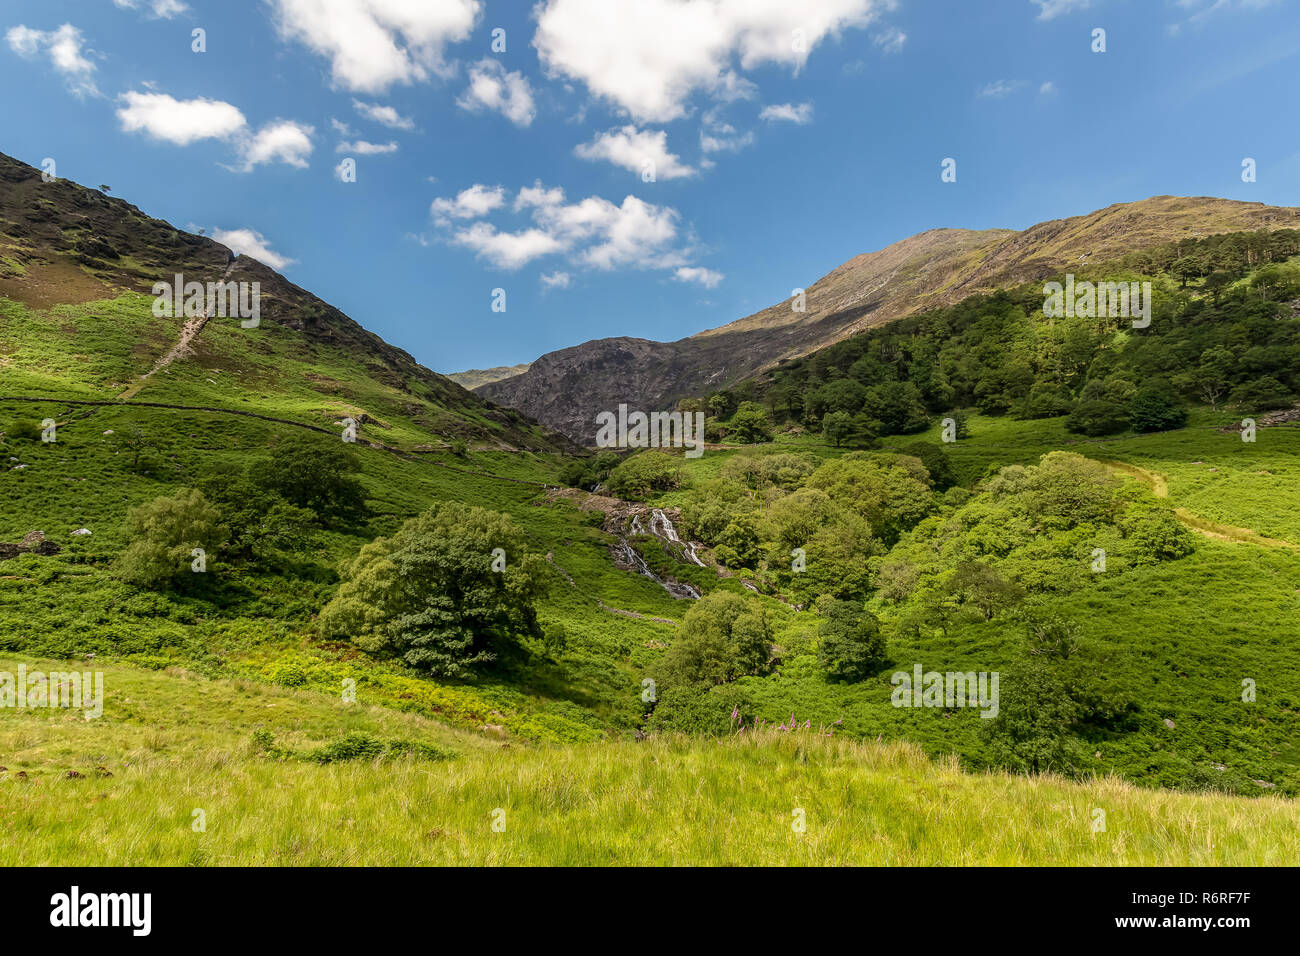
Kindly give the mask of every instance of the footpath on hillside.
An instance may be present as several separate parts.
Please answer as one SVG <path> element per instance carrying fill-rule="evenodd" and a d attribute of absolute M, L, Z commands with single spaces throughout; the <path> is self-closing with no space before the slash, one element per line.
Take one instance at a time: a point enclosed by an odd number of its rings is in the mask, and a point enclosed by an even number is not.
<path fill-rule="evenodd" d="M 1205 536 L 1224 541 L 1253 544 L 1261 547 L 1300 550 L 1300 545 L 1286 540 L 1268 537 L 1252 529 L 1229 525 L 1199 516 L 1184 508 L 1175 508 L 1175 515 L 1184 526 Z M 1132 477 L 1146 485 L 1157 498 L 1168 498 L 1168 481 L 1163 475 L 1126 462 L 1107 459 L 1094 459 L 1112 470 Z"/>

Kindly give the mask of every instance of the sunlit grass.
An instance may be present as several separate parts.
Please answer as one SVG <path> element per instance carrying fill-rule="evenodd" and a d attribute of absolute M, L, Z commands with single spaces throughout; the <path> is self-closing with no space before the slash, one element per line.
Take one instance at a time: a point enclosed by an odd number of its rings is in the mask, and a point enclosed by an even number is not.
<path fill-rule="evenodd" d="M 1293 863 L 1300 853 L 1300 808 L 1281 798 L 1250 799 L 1139 790 L 1112 778 L 1074 784 L 1054 778 L 962 773 L 953 760 L 930 761 L 913 745 L 861 743 L 809 733 L 732 737 L 718 740 L 665 737 L 644 741 L 543 747 L 503 746 L 420 718 L 312 694 L 119 667 L 108 667 L 105 717 L 90 722 L 71 712 L 4 711 L 0 717 L 0 865 L 80 862 L 94 865 L 605 864 L 861 864 L 1257 865 Z M 356 730 L 439 743 L 459 754 L 447 761 L 398 760 L 320 765 L 260 755 L 250 733 L 260 727 L 300 747 Z"/>

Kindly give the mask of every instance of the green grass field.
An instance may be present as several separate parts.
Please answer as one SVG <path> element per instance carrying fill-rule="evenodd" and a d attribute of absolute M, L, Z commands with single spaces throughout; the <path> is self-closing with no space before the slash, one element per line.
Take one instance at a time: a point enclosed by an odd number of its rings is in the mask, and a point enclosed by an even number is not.
<path fill-rule="evenodd" d="M 1291 800 L 1152 792 L 1107 777 L 1089 783 L 964 772 L 951 760 L 932 761 L 906 743 L 874 744 L 802 733 L 711 739 L 664 737 L 645 742 L 523 747 L 450 730 L 439 722 L 359 702 L 243 681 L 210 680 L 179 670 L 156 673 L 115 664 L 105 668 L 105 717 L 88 721 L 71 712 L 32 711 L 0 719 L 0 747 L 7 768 L 0 776 L 0 865 L 36 865 L 73 860 L 92 865 L 406 865 L 439 864 L 518 865 L 812 865 L 816 864 L 981 865 L 1287 864 L 1300 853 L 1300 812 Z M 316 747 L 349 734 L 424 742 L 455 753 L 449 759 L 365 759 L 324 764 L 263 754 L 252 735 L 261 730 L 292 750 Z"/>
<path fill-rule="evenodd" d="M 134 400 L 215 406 L 209 411 L 58 400 L 107 400 L 167 339 L 125 299 L 43 312 L 0 301 L 0 340 L 11 343 L 2 394 L 59 396 L 36 402 L 0 400 L 0 422 L 57 420 L 57 443 L 4 439 L 0 542 L 40 529 L 64 548 L 58 556 L 19 556 L 0 563 L 0 671 L 43 660 L 105 670 L 108 692 L 104 718 L 0 708 L 0 817 L 3 863 L 693 863 L 1274 864 L 1296 859 L 1300 751 L 1300 649 L 1290 637 L 1300 609 L 1300 523 L 1300 429 L 1262 428 L 1251 445 L 1229 430 L 1231 416 L 1200 411 L 1182 431 L 1095 441 L 1068 434 L 1061 421 L 971 417 L 971 436 L 945 448 L 962 485 L 1061 448 L 1100 460 L 1164 493 L 1198 535 L 1194 553 L 1177 561 L 1122 571 L 1045 604 L 1078 624 L 1091 664 L 1114 691 L 1140 703 L 1131 728 L 1086 739 L 1087 764 L 1078 780 L 995 773 L 976 712 L 893 708 L 889 672 L 918 662 L 942 670 L 995 670 L 1016 653 L 1018 634 L 1002 620 L 962 620 L 942 635 L 893 637 L 882 672 L 857 684 L 829 683 L 816 663 L 818 616 L 761 596 L 783 656 L 777 672 L 728 684 L 716 702 L 719 719 L 737 705 L 752 719 L 838 724 L 834 741 L 813 734 L 699 738 L 664 732 L 633 742 L 647 715 L 641 681 L 655 676 L 689 606 L 644 576 L 615 568 L 600 518 L 552 489 L 565 458 L 474 441 L 462 457 L 442 446 L 464 428 L 412 412 L 376 383 L 339 405 L 323 400 L 320 375 L 356 376 L 343 359 L 331 373 L 321 355 L 242 356 L 246 341 L 224 329 L 200 355 L 145 386 Z M 546 565 L 548 591 L 537 607 L 542 625 L 564 624 L 569 646 L 556 657 L 528 642 L 482 675 L 441 681 L 318 637 L 313 619 L 336 588 L 338 563 L 436 501 L 457 500 L 510 514 Z M 365 528 L 321 531 L 312 550 L 275 569 L 221 564 L 199 590 L 158 594 L 122 584 L 108 567 L 126 543 L 125 512 L 212 471 L 258 457 L 295 426 L 221 411 L 223 407 L 320 427 L 360 406 L 394 427 L 362 430 L 395 451 L 357 446 L 372 517 Z M 737 579 L 678 562 L 651 538 L 637 542 L 652 567 L 701 587 L 746 593 Z M 311 758 L 360 739 L 399 755 L 322 763 Z M 705 482 L 744 449 L 717 449 L 685 465 L 690 481 Z M 846 454 L 812 437 L 781 437 L 767 448 L 833 458 Z M 97 367 L 66 353 L 70 326 L 92 351 L 121 357 Z M 148 469 L 133 468 L 127 435 L 138 429 L 150 442 Z M 652 503 L 679 506 L 689 493 L 675 490 Z M 1257 700 L 1241 701 L 1242 679 L 1256 683 Z M 354 681 L 359 703 L 342 703 L 343 684 Z M 190 829 L 194 809 L 206 812 L 206 832 Z M 792 830 L 794 810 L 806 811 L 806 832 Z M 307 390 L 281 383 L 280 375 L 314 382 Z M 1094 810 L 1105 810 L 1106 831 L 1093 832 Z M 491 829 L 495 809 L 505 810 L 505 831 Z M 445 759 L 402 756 L 404 745 Z M 1215 532 L 1251 530 L 1272 542 Z M 148 347 L 122 348 L 138 332 Z"/>

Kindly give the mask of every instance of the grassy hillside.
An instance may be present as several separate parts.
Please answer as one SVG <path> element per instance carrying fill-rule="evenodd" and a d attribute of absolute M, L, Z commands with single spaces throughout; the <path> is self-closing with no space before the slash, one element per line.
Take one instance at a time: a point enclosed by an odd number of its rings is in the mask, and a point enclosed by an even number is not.
<path fill-rule="evenodd" d="M 952 761 L 931 762 L 910 745 L 861 743 L 802 733 L 708 740 L 665 738 L 647 742 L 532 748 L 504 747 L 383 707 L 343 704 L 335 697 L 227 680 L 210 681 L 180 670 L 155 673 L 117 665 L 106 669 L 107 715 L 99 721 L 28 714 L 0 721 L 5 807 L 0 864 L 11 866 L 74 860 L 93 865 L 363 865 L 460 864 L 497 865 L 727 865 L 1286 864 L 1300 854 L 1300 813 L 1289 800 L 1151 793 L 1110 778 L 1082 785 L 1056 779 L 963 773 Z M 331 743 L 358 739 L 437 748 L 443 755 L 323 760 Z M 1093 832 L 1098 810 L 1104 811 L 1105 831 Z M 804 831 L 794 830 L 801 809 Z"/>
<path fill-rule="evenodd" d="M 473 390 L 482 385 L 526 372 L 530 363 L 522 363 L 514 366 L 500 366 L 487 369 L 473 369 L 447 375 L 448 378 L 467 389 Z"/>
<path fill-rule="evenodd" d="M 0 166 L 4 282 L 0 292 L 0 669 L 103 670 L 105 716 L 0 707 L 0 860 L 189 863 L 531 862 L 1270 863 L 1294 858 L 1300 771 L 1300 651 L 1289 634 L 1300 610 L 1300 429 L 1263 423 L 1252 445 L 1232 430 L 1236 410 L 1195 407 L 1180 430 L 1090 438 L 1066 429 L 1067 418 L 972 414 L 958 443 L 941 443 L 935 415 L 865 453 L 830 446 L 813 428 L 789 427 L 768 445 L 714 446 L 699 460 L 646 452 L 605 468 L 603 494 L 558 486 L 603 464 L 567 456 L 565 441 L 429 372 L 261 266 L 242 263 L 272 297 L 259 330 L 216 318 L 169 365 L 142 379 L 177 342 L 178 321 L 153 317 L 141 280 L 172 250 L 183 269 L 225 268 L 227 252 L 69 183 L 41 193 L 27 175 Z M 520 533 L 514 565 L 536 568 L 535 625 L 493 637 L 494 659 L 451 677 L 323 624 L 359 558 L 415 517 L 451 502 L 491 510 Z M 1004 747 L 1017 732 L 967 709 L 894 707 L 890 674 L 913 668 L 1004 672 L 1004 712 L 1033 711 L 1033 687 L 1012 679 L 1043 663 L 1025 631 L 1041 618 L 1071 621 L 1078 652 L 1045 676 L 1076 711 L 1029 735 L 1049 756 L 1028 761 L 1071 776 L 1006 774 L 1026 761 Z M 222 539 L 191 574 L 188 538 L 163 577 L 140 583 L 124 559 L 152 533 L 135 509 L 172 505 L 196 488 L 211 496 Z M 865 672 L 843 680 L 823 660 L 837 607 L 816 602 L 833 593 L 878 624 L 884 650 Z M 717 611 L 738 608 L 763 647 L 751 666 L 729 647 L 698 656 L 727 670 L 703 676 L 681 666 Z M 265 476 L 286 461 L 322 483 L 355 479 L 364 512 L 296 504 Z M 949 579 L 975 558 L 1016 598 L 982 613 Z M 658 506 L 699 546 L 697 564 L 651 512 Z M 790 547 L 815 537 L 807 578 L 788 572 Z M 1098 540 L 1112 551 L 1107 573 L 1088 574 L 1087 557 Z M 660 459 L 674 479 L 637 489 Z M 355 446 L 339 440 L 342 417 L 361 423 Z M 487 544 L 462 544 L 471 563 L 487 561 Z M 206 833 L 191 830 L 193 809 L 206 811 Z M 791 830 L 793 810 L 806 810 L 806 833 Z M 782 462 L 769 482 L 755 458 Z M 491 830 L 494 809 L 506 810 L 506 831 Z M 1106 832 L 1091 829 L 1095 809 L 1106 810 Z"/>
<path fill-rule="evenodd" d="M 124 202 L 64 180 L 44 183 L 38 171 L 0 153 L 0 367 L 4 372 L 0 395 L 48 395 L 103 400 L 115 399 L 234 408 L 339 432 L 344 417 L 358 421 L 360 438 L 403 447 L 444 447 L 455 439 L 492 447 L 568 449 L 568 442 L 515 412 L 484 402 L 447 378 L 434 373 L 274 271 L 207 238 L 182 232 Z M 181 274 L 186 282 L 260 283 L 261 315 L 258 328 L 242 328 L 239 319 L 213 316 L 183 352 L 183 360 L 158 368 L 181 338 L 184 316 L 153 316 L 153 285 Z"/>

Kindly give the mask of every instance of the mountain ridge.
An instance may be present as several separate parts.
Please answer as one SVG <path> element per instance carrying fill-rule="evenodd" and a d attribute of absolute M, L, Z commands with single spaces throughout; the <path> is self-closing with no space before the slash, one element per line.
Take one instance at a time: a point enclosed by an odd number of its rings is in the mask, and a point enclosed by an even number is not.
<path fill-rule="evenodd" d="M 477 386 L 476 393 L 521 411 L 580 442 L 591 444 L 595 413 L 625 404 L 648 411 L 669 409 L 682 398 L 731 385 L 861 331 L 928 308 L 946 305 L 999 286 L 1043 279 L 1074 263 L 1109 259 L 1164 242 L 1219 233 L 1300 226 L 1300 209 L 1209 197 L 1161 196 L 1128 203 L 1115 203 L 1087 214 L 1044 221 L 1023 230 L 934 228 L 847 260 L 805 288 L 806 311 L 796 312 L 790 298 L 729 323 L 669 343 L 627 336 L 592 340 L 542 355 L 522 374 Z"/>
<path fill-rule="evenodd" d="M 256 402 L 255 394 L 270 402 L 279 385 L 291 385 L 308 420 L 325 425 L 346 417 L 390 432 L 397 419 L 409 444 L 433 446 L 472 439 L 498 447 L 572 451 L 572 442 L 514 410 L 501 407 L 427 367 L 320 298 L 249 255 L 238 255 L 212 238 L 185 232 L 121 199 L 62 178 L 46 182 L 37 169 L 0 152 L 0 297 L 21 306 L 0 323 L 0 366 L 30 390 L 41 388 L 44 356 L 33 342 L 44 341 L 52 352 L 79 351 L 78 336 L 92 338 L 102 371 L 85 371 L 82 381 L 91 398 L 144 392 L 174 400 L 183 379 L 190 389 L 183 394 L 206 405 Z M 192 341 L 182 338 L 183 317 L 154 317 L 146 303 L 156 282 L 171 282 L 176 274 L 204 283 L 228 280 L 260 285 L 260 328 L 251 334 L 222 319 L 205 325 Z M 183 360 L 158 376 L 147 374 L 171 349 Z M 99 305 L 120 304 L 122 313 L 111 323 Z M 81 314 L 55 323 L 55 314 L 65 308 Z"/>

